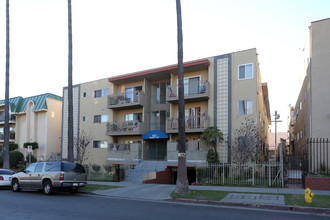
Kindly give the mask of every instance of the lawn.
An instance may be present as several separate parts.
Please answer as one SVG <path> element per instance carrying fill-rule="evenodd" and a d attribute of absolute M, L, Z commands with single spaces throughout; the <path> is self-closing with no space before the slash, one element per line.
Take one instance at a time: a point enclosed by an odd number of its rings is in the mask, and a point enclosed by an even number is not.
<path fill-rule="evenodd" d="M 326 208 L 330 208 L 330 196 L 320 195 L 315 195 L 315 197 L 313 197 L 312 204 L 308 204 L 306 203 L 304 198 L 304 194 L 299 195 L 287 194 L 283 194 L 285 198 L 285 204 L 287 205 L 294 206 L 315 207 Z M 190 194 L 182 196 L 177 194 L 173 192 L 171 195 L 172 198 L 180 198 L 197 200 L 201 200 L 218 201 L 222 200 L 227 194 L 232 193 L 238 193 L 236 192 L 229 192 L 217 191 L 197 190 L 190 190 Z M 260 194 L 266 194 L 264 193 L 257 193 Z M 254 194 L 256 193 L 252 193 L 250 194 Z"/>

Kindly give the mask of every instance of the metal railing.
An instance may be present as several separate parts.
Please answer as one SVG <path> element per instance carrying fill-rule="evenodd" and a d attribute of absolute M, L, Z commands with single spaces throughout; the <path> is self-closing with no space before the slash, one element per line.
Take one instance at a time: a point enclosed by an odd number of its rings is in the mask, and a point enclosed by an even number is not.
<path fill-rule="evenodd" d="M 138 134 L 143 134 L 141 133 L 145 132 L 145 127 L 144 123 L 137 120 L 133 120 L 129 121 L 122 121 L 108 122 L 107 125 L 107 134 L 110 135 L 125 135 Z"/>
<path fill-rule="evenodd" d="M 210 125 L 210 119 L 209 115 L 203 115 L 201 116 L 197 115 L 195 116 L 187 116 L 185 117 L 185 121 L 186 129 L 197 130 L 203 129 L 201 130 L 203 130 L 209 127 Z M 167 120 L 166 128 L 168 132 L 173 131 L 178 131 L 179 123 L 178 117 L 168 117 Z"/>
<path fill-rule="evenodd" d="M 138 103 L 143 104 L 144 99 L 145 95 L 143 91 L 141 90 L 142 91 L 138 91 L 122 93 L 110 95 L 108 97 L 108 105 L 109 107 L 113 106 L 130 104 L 134 103 Z"/>
<path fill-rule="evenodd" d="M 209 83 L 207 80 L 203 80 L 195 83 L 184 83 L 184 92 L 185 98 L 189 96 L 199 95 L 203 95 L 208 96 L 209 94 Z M 170 85 L 167 87 L 166 96 L 168 98 L 177 98 L 178 96 L 178 84 L 173 84 L 175 85 Z"/>
<path fill-rule="evenodd" d="M 311 138 L 313 139 L 308 139 L 306 143 L 307 147 L 309 165 L 308 169 L 310 173 L 324 174 L 329 175 L 330 173 L 330 142 L 328 138 Z"/>
<path fill-rule="evenodd" d="M 196 169 L 196 179 L 198 185 L 226 185 L 249 186 L 278 187 L 284 187 L 283 172 L 283 165 L 280 163 L 264 163 L 242 164 L 232 164 L 220 163 L 218 164 L 207 164 L 199 165 Z"/>

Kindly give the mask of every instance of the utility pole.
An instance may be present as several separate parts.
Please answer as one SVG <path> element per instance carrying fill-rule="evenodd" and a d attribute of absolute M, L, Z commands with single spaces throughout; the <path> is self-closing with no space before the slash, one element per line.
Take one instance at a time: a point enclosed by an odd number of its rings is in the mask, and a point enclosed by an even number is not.
<path fill-rule="evenodd" d="M 277 161 L 277 124 L 278 122 L 282 122 L 282 120 L 277 120 L 280 119 L 280 114 L 277 113 L 277 109 L 275 112 L 274 118 L 275 116 L 275 121 L 271 121 L 274 122 L 275 122 L 275 158 Z"/>

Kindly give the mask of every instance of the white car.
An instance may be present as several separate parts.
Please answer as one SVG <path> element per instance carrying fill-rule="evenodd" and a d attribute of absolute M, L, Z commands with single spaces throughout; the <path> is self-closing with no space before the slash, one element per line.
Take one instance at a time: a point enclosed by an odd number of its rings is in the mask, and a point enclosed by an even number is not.
<path fill-rule="evenodd" d="M 11 179 L 13 174 L 15 174 L 15 172 L 11 170 L 7 169 L 0 169 L 0 186 L 11 186 Z"/>

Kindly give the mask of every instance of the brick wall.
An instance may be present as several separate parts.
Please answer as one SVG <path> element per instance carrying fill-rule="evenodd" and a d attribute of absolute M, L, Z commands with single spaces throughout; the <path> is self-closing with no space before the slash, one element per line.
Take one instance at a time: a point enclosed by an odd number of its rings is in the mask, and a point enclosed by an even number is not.
<path fill-rule="evenodd" d="M 305 177 L 305 188 L 308 188 L 316 190 L 330 190 L 330 178 L 318 177 Z"/>
<path fill-rule="evenodd" d="M 166 168 L 166 170 L 165 171 L 157 172 L 156 175 L 156 179 L 148 180 L 143 181 L 144 184 L 172 184 L 172 172 L 171 168 Z"/>

